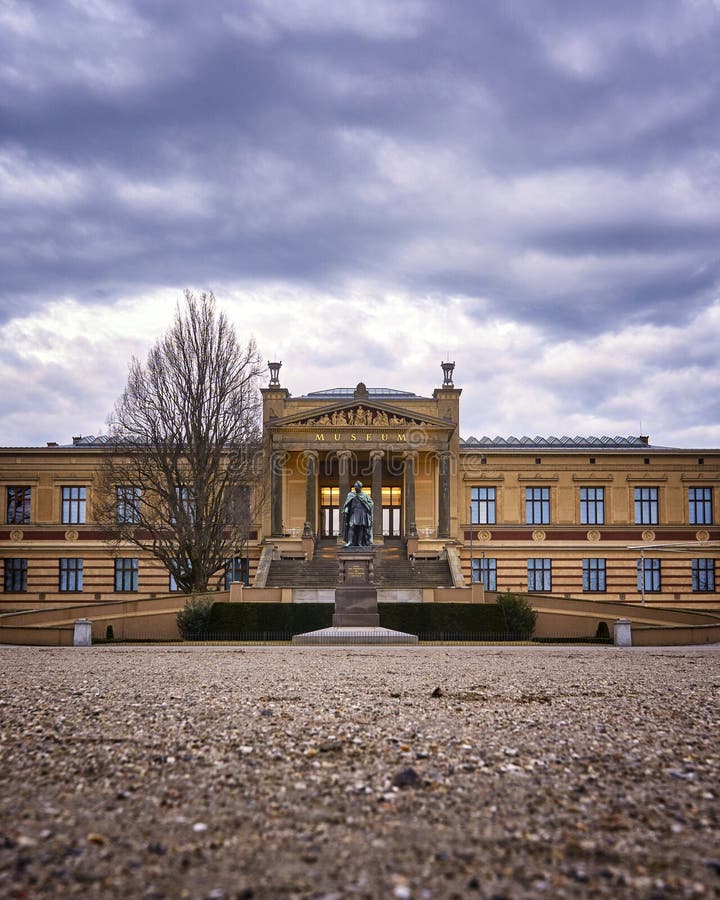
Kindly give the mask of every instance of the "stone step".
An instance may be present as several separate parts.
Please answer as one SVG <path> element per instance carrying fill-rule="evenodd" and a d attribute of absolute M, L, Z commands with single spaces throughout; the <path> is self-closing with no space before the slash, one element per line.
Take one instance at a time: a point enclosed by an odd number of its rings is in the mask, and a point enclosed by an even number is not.
<path fill-rule="evenodd" d="M 452 586 L 452 578 L 449 566 L 446 559 L 417 559 L 412 563 L 406 558 L 403 545 L 399 542 L 391 542 L 375 547 L 375 570 L 374 585 L 391 588 Z M 339 546 L 335 541 L 326 540 L 316 543 L 314 559 L 288 559 L 274 560 L 271 564 L 266 583 L 268 587 L 333 588 L 338 585 L 339 566 L 337 558 Z"/>

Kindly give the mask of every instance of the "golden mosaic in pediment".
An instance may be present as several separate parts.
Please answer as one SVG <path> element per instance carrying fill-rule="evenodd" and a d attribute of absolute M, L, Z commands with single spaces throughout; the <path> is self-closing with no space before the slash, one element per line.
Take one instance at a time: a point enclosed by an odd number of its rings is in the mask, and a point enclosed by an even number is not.
<path fill-rule="evenodd" d="M 421 420 L 395 414 L 390 414 L 384 410 L 372 409 L 359 405 L 354 407 L 332 411 L 319 416 L 312 417 L 293 423 L 299 426 L 310 426 L 321 427 L 333 426 L 338 427 L 347 426 L 404 427 L 422 425 Z"/>

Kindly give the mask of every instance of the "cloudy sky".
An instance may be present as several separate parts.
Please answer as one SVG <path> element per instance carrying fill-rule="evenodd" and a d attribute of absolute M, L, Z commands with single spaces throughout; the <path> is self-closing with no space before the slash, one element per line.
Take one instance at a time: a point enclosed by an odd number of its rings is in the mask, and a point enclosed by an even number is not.
<path fill-rule="evenodd" d="M 283 360 L 282 382 L 293 394 L 359 382 L 428 394 L 441 382 L 441 359 L 456 361 L 455 384 L 463 388 L 462 436 L 649 434 L 654 445 L 720 447 L 720 0 L 387 0 L 135 0 L 0 0 L 0 444 L 32 445 L 99 432 L 124 385 L 131 353 L 141 357 L 168 325 L 183 288 L 212 289 L 244 338 L 254 335 L 264 358 Z"/>

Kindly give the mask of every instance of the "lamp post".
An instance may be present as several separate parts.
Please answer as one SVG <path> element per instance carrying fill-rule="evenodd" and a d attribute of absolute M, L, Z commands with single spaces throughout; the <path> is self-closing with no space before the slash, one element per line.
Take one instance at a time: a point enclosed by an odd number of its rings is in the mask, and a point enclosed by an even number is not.
<path fill-rule="evenodd" d="M 640 575 L 641 597 L 641 604 L 644 608 L 645 604 L 645 577 L 644 554 L 644 548 L 641 548 L 640 553 L 640 562 L 641 568 Z"/>
<path fill-rule="evenodd" d="M 470 570 L 471 602 L 474 602 L 474 588 L 473 555 L 473 539 L 472 506 L 472 502 L 470 505 L 470 515 L 469 519 L 470 523 Z"/>
<path fill-rule="evenodd" d="M 485 552 L 484 549 L 481 553 L 480 578 L 481 586 L 481 601 L 483 604 L 486 602 L 485 593 L 485 582 L 484 575 L 486 570 L 485 561 Z"/>

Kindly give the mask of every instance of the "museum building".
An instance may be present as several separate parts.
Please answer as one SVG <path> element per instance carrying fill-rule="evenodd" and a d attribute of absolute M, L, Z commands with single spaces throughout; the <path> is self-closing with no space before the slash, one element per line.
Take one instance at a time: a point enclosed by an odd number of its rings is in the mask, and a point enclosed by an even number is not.
<path fill-rule="evenodd" d="M 270 363 L 270 382 L 263 390 L 264 500 L 243 544 L 219 576 L 220 588 L 240 579 L 252 588 L 283 587 L 291 600 L 309 599 L 333 585 L 333 557 L 343 540 L 341 508 L 352 485 L 359 480 L 374 503 L 373 540 L 377 556 L 398 600 L 450 599 L 436 588 L 467 588 L 473 581 L 489 592 L 504 590 L 715 609 L 720 602 L 716 579 L 720 542 L 720 451 L 655 447 L 647 437 L 460 437 L 460 389 L 453 384 L 454 363 L 442 363 L 443 381 L 428 397 L 389 388 L 333 388 L 295 397 L 280 383 L 280 363 Z M 132 546 L 117 546 L 93 516 L 93 497 L 106 444 L 102 438 L 76 437 L 71 445 L 0 449 L 0 485 L 3 495 L 0 530 L 3 583 L 0 610 L 118 599 L 121 595 L 158 596 L 175 588 L 165 568 Z M 456 600 L 472 594 L 451 593 Z"/>

